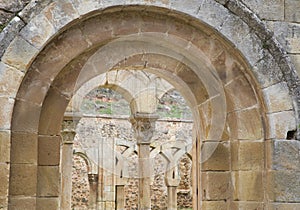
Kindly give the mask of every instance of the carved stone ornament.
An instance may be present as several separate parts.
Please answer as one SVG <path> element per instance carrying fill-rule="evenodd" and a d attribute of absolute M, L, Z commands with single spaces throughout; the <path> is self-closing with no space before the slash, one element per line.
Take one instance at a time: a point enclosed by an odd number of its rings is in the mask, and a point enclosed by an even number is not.
<path fill-rule="evenodd" d="M 151 143 L 151 139 L 155 130 L 155 123 L 158 118 L 158 115 L 154 114 L 142 113 L 137 113 L 132 116 L 131 115 L 130 121 L 132 125 L 134 132 L 134 134 L 138 144 L 149 144 Z"/>

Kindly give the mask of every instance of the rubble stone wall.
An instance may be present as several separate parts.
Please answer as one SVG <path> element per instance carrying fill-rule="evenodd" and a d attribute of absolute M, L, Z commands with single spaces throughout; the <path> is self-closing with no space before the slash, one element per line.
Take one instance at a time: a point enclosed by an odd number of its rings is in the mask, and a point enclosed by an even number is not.
<path fill-rule="evenodd" d="M 84 151 L 92 147 L 97 147 L 98 141 L 109 133 L 117 139 L 121 138 L 130 142 L 135 141 L 132 134 L 131 125 L 127 119 L 92 118 L 82 118 L 77 127 L 77 135 L 74 144 L 74 149 Z M 163 120 L 156 123 L 156 131 L 153 138 L 154 143 L 160 146 L 164 142 L 175 140 L 186 140 L 191 141 L 192 125 L 194 124 L 190 121 L 170 120 Z M 73 193 L 72 206 L 76 209 L 86 209 L 88 205 L 88 199 L 89 195 L 88 188 L 87 171 L 84 160 L 75 155 L 73 158 Z M 164 158 L 159 154 L 155 159 L 154 174 L 153 183 L 151 187 L 151 197 L 152 209 L 167 209 L 167 188 L 165 184 L 165 177 Z M 183 208 L 192 207 L 191 184 L 191 173 L 192 163 L 190 159 L 186 154 L 180 160 L 179 164 L 181 180 L 178 189 L 178 206 Z M 137 209 L 138 195 L 138 179 L 134 178 L 129 178 L 125 190 L 125 206 L 127 210 Z M 108 126 L 111 130 L 107 130 Z"/>

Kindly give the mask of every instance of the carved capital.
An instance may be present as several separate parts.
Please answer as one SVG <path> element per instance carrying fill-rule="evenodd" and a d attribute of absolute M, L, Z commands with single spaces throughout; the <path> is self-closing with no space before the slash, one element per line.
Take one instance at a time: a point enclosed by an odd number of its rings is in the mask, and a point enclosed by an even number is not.
<path fill-rule="evenodd" d="M 98 181 L 98 174 L 88 174 L 88 177 L 89 183 L 97 183 Z"/>
<path fill-rule="evenodd" d="M 159 117 L 155 114 L 141 113 L 137 113 L 132 116 L 131 115 L 130 121 L 132 125 L 136 139 L 138 144 L 149 144 L 151 143 L 151 139 L 155 130 L 155 123 L 158 118 Z"/>
<path fill-rule="evenodd" d="M 65 113 L 64 119 L 62 123 L 61 133 L 62 139 L 64 144 L 73 144 L 73 140 L 76 134 L 76 127 L 78 123 L 81 118 L 80 114 L 74 115 L 74 113 Z"/>

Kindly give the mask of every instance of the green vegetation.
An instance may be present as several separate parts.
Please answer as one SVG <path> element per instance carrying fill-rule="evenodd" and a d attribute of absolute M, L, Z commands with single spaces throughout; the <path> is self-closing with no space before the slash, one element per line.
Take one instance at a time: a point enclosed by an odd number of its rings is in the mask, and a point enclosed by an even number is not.
<path fill-rule="evenodd" d="M 106 88 L 96 88 L 88 94 L 84 98 L 81 105 L 81 112 L 85 114 L 92 115 L 121 115 L 126 116 L 130 115 L 130 110 L 129 103 L 118 93 L 110 89 Z M 182 97 L 178 92 L 174 90 L 167 93 L 161 98 L 157 107 L 157 113 L 160 118 L 179 119 L 192 119 L 192 114 L 189 107 L 186 105 L 185 101 Z"/>

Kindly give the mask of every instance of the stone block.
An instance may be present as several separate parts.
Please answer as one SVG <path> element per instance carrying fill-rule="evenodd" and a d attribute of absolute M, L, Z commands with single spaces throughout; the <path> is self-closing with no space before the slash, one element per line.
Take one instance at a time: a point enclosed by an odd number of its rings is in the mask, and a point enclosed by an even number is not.
<path fill-rule="evenodd" d="M 15 196 L 17 197 L 12 196 L 10 199 L 9 205 L 9 209 L 12 210 L 21 210 L 19 209 L 26 210 L 31 210 L 36 209 L 36 198 L 28 197 L 23 197 Z"/>
<path fill-rule="evenodd" d="M 202 164 L 202 170 L 210 170 L 217 171 L 221 170 L 222 171 L 229 170 L 230 168 L 229 160 L 230 158 L 230 150 L 229 143 L 227 142 L 219 142 L 218 145 L 212 155 L 207 161 Z M 203 142 L 203 144 L 212 144 L 209 142 Z"/>
<path fill-rule="evenodd" d="M 203 187 L 201 188 L 202 192 L 203 200 L 215 200 L 213 201 L 220 200 L 226 200 L 230 198 L 232 186 L 230 174 L 229 172 L 203 172 L 202 175 L 202 183 L 201 183 Z"/>
<path fill-rule="evenodd" d="M 70 29 L 66 31 L 56 40 L 55 44 L 56 46 L 54 47 L 66 57 L 70 59 L 72 59 L 80 54 L 89 47 L 90 44 L 88 42 L 85 38 L 82 31 L 80 29 L 76 28 L 74 29 Z"/>
<path fill-rule="evenodd" d="M 36 203 L 37 209 L 50 210 L 57 210 L 61 209 L 59 207 L 59 199 L 54 197 L 50 197 L 48 198 L 37 198 L 37 202 Z"/>
<path fill-rule="evenodd" d="M 285 170 L 283 171 L 270 171 L 268 174 L 269 180 L 268 185 L 269 199 L 278 202 L 284 202 L 299 203 L 300 201 L 299 194 L 300 196 L 300 178 L 299 180 L 300 172 L 298 171 L 289 170 Z"/>
<path fill-rule="evenodd" d="M 53 88 L 49 90 L 47 95 L 43 104 L 43 109 L 41 113 L 39 129 L 39 134 L 46 135 L 59 135 L 61 131 L 61 123 L 63 119 L 64 113 L 69 101 L 66 97 Z"/>
<path fill-rule="evenodd" d="M 0 96 L 15 97 L 17 93 L 17 91 L 22 80 L 24 75 L 24 73 L 1 62 L 0 63 Z"/>
<path fill-rule="evenodd" d="M 61 137 L 59 136 L 39 136 L 38 141 L 38 152 L 39 150 L 38 157 L 38 161 L 39 165 L 44 166 L 49 165 L 47 166 L 54 165 L 52 166 L 59 165 L 60 159 L 60 149 Z"/>
<path fill-rule="evenodd" d="M 230 82 L 231 83 L 226 84 L 225 89 L 226 96 L 229 101 L 227 109 L 230 112 L 236 110 L 244 109 L 245 108 L 254 106 L 257 102 L 256 97 L 255 95 L 252 87 L 248 81 L 245 77 L 239 77 Z"/>
<path fill-rule="evenodd" d="M 199 110 L 198 112 L 200 117 L 199 121 L 202 121 L 201 122 L 202 126 L 198 125 L 197 126 L 203 129 L 202 131 L 205 136 L 205 139 L 207 139 L 210 131 L 211 123 L 212 112 L 212 108 L 210 100 L 207 100 L 207 101 L 199 105 Z"/>
<path fill-rule="evenodd" d="M 176 10 L 181 11 L 190 15 L 195 16 L 197 13 L 197 11 L 200 6 L 200 2 L 197 0 L 172 0 L 174 1 L 170 1 L 170 5 L 172 9 Z"/>
<path fill-rule="evenodd" d="M 112 32 L 113 36 L 117 36 L 116 37 L 124 35 L 138 34 L 140 29 L 139 21 L 136 20 L 140 18 L 136 13 L 131 13 L 125 14 L 127 13 L 123 13 L 122 16 L 120 16 L 115 20 L 112 22 L 112 27 L 113 31 Z"/>
<path fill-rule="evenodd" d="M 259 83 L 262 88 L 267 87 L 280 82 L 281 80 L 282 82 L 283 75 L 281 70 L 279 66 L 273 57 L 265 49 L 265 55 L 263 59 L 261 59 L 258 63 L 257 62 L 253 68 L 252 72 L 254 73 L 255 77 Z"/>
<path fill-rule="evenodd" d="M 35 105 L 29 102 L 24 101 L 16 100 L 14 110 L 15 110 L 12 122 L 12 129 L 14 132 L 19 131 L 17 132 L 22 132 L 22 131 L 30 133 L 37 133 L 39 124 L 39 122 L 41 107 L 37 105 Z"/>
<path fill-rule="evenodd" d="M 243 201 L 257 201 L 262 202 L 264 198 L 264 192 L 263 177 L 262 172 L 258 171 L 241 171 L 237 172 L 232 172 L 234 183 L 234 195 L 237 197 L 233 198 L 236 200 Z"/>
<path fill-rule="evenodd" d="M 230 150 L 231 154 L 230 158 L 231 162 L 231 168 L 234 172 L 235 171 L 239 169 L 239 164 L 238 160 L 239 154 L 239 141 L 235 140 L 234 140 L 230 142 Z"/>
<path fill-rule="evenodd" d="M 10 162 L 10 149 L 11 145 L 10 144 L 11 140 L 11 136 L 10 131 L 0 131 L 0 163 L 6 163 Z"/>
<path fill-rule="evenodd" d="M 237 202 L 232 202 L 230 208 L 230 210 L 264 210 L 264 204 L 261 202 L 247 202 L 239 201 L 241 202 L 235 201 Z"/>
<path fill-rule="evenodd" d="M 203 85 L 203 84 L 200 80 L 199 82 L 198 76 L 192 69 L 185 67 L 187 66 L 182 66 L 183 68 L 181 69 L 176 73 L 178 77 L 180 77 L 183 81 L 187 83 L 188 86 L 191 90 L 197 92 L 202 93 L 204 94 L 197 94 L 195 95 L 195 99 L 197 102 L 197 104 L 200 104 L 207 100 L 207 94 L 205 94 L 207 91 Z"/>
<path fill-rule="evenodd" d="M 140 31 L 143 32 L 155 32 L 166 33 L 168 30 L 168 24 L 169 18 L 168 20 L 165 16 L 157 14 L 155 18 L 154 19 L 152 13 L 145 13 L 144 15 L 139 18 L 141 19 L 139 25 L 140 23 Z M 145 55 L 148 56 L 146 57 L 150 56 L 151 59 L 151 55 Z"/>
<path fill-rule="evenodd" d="M 228 210 L 228 202 L 224 201 L 203 201 L 202 204 L 201 209 L 204 210 Z"/>
<path fill-rule="evenodd" d="M 26 74 L 22 82 L 22 84 L 19 90 L 18 89 L 17 97 L 18 99 L 24 101 L 28 101 L 33 104 L 37 106 L 41 106 L 49 88 L 51 83 L 50 79 L 41 77 L 40 73 L 34 70 L 29 70 Z"/>
<path fill-rule="evenodd" d="M 234 44 L 240 43 L 243 39 L 246 36 L 250 33 L 250 29 L 249 26 L 238 17 L 232 15 L 227 18 L 223 24 L 220 29 L 220 31 L 222 34 L 223 35 Z"/>
<path fill-rule="evenodd" d="M 73 3 L 69 0 L 59 0 L 54 2 L 53 2 L 46 7 L 43 11 L 43 13 L 45 16 L 54 27 L 57 31 L 58 30 L 65 26 L 75 19 L 79 17 L 79 15 L 77 11 L 72 4 Z"/>
<path fill-rule="evenodd" d="M 225 48 L 224 44 L 221 43 L 221 41 L 213 40 L 215 41 L 211 41 L 210 58 L 211 61 L 215 69 L 216 73 L 218 73 L 219 78 L 225 85 L 229 83 L 234 79 L 240 76 L 244 75 L 243 72 L 244 67 L 237 61 L 232 58 L 232 56 L 228 50 L 224 49 Z"/>
<path fill-rule="evenodd" d="M 112 23 L 109 18 L 101 17 L 102 18 L 96 17 L 94 18 L 89 19 L 85 21 L 84 21 L 81 27 L 84 35 L 91 43 L 91 44 L 95 44 L 100 43 L 104 41 L 112 38 L 112 32 L 113 30 Z M 101 34 L 101 36 L 98 35 Z"/>
<path fill-rule="evenodd" d="M 27 1 L 14 1 L 4 0 L 0 2 L 0 9 L 2 9 L 13 12 L 17 12 L 22 9 L 25 5 L 25 2 Z"/>
<path fill-rule="evenodd" d="M 299 0 L 285 0 L 285 20 L 291 22 L 300 22 L 300 7 Z"/>
<path fill-rule="evenodd" d="M 231 138 L 233 139 L 246 140 L 258 140 L 263 138 L 262 133 L 262 121 L 261 116 L 257 108 L 251 108 L 253 109 L 249 109 L 233 112 L 228 114 L 228 124 L 230 128 L 231 134 Z"/>
<path fill-rule="evenodd" d="M 230 147 L 231 145 L 231 166 L 232 170 L 236 171 L 239 170 L 256 170 L 258 171 L 263 169 L 264 165 L 264 142 L 253 141 L 232 141 Z"/>
<path fill-rule="evenodd" d="M 251 66 L 255 66 L 257 62 L 264 58 L 265 54 L 263 48 L 263 44 L 260 38 L 255 35 L 254 33 L 250 33 L 246 36 L 245 36 L 243 40 L 239 43 L 237 43 L 237 48 L 240 50 L 243 55 L 246 55 L 246 58 L 249 63 Z"/>
<path fill-rule="evenodd" d="M 0 163 L 0 178 L 1 182 L 0 189 L 0 197 L 3 197 L 8 196 L 9 177 L 9 164 L 5 163 Z"/>
<path fill-rule="evenodd" d="M 78 12 L 81 16 L 83 16 L 88 13 L 99 9 L 103 6 L 99 0 L 71 0 L 71 1 L 74 6 L 74 7 Z"/>
<path fill-rule="evenodd" d="M 30 20 L 34 18 L 36 16 L 41 13 L 41 11 L 53 0 L 45 0 L 41 1 L 36 1 L 38 2 L 33 1 L 29 1 L 27 5 L 23 8 L 23 10 L 18 13 L 18 16 L 26 23 L 30 22 Z"/>
<path fill-rule="evenodd" d="M 287 110 L 291 110 L 293 107 L 291 100 L 291 96 L 289 94 L 289 90 L 287 84 L 284 82 L 283 82 L 268 87 L 264 89 L 263 88 L 263 93 L 268 114 L 269 113 L 283 111 Z"/>
<path fill-rule="evenodd" d="M 241 141 L 239 142 L 238 159 L 238 169 L 241 170 L 257 170 L 255 171 L 263 170 L 264 166 L 264 142 L 245 142 Z"/>
<path fill-rule="evenodd" d="M 267 205 L 268 210 L 299 210 L 300 208 L 300 204 L 298 203 L 271 203 Z"/>
<path fill-rule="evenodd" d="M 38 71 L 36 72 L 33 71 L 28 77 L 34 79 L 33 81 L 37 83 L 37 84 L 44 83 L 51 83 L 55 78 L 59 72 L 60 71 L 70 62 L 70 59 L 63 55 L 65 54 L 61 51 L 62 50 L 56 48 L 54 44 L 50 45 L 48 45 L 43 51 L 43 53 L 39 54 L 39 55 L 31 67 L 33 69 Z M 28 83 L 28 84 L 33 86 L 34 88 L 33 84 Z M 45 88 L 43 85 L 43 89 Z M 48 89 L 47 87 L 46 90 Z"/>
<path fill-rule="evenodd" d="M 1 197 L 0 195 L 0 209 L 3 210 L 7 210 L 8 208 L 8 196 Z"/>
<path fill-rule="evenodd" d="M 115 209 L 115 202 L 113 201 L 106 201 L 105 204 L 105 209 Z"/>
<path fill-rule="evenodd" d="M 38 49 L 41 49 L 55 33 L 56 31 L 53 26 L 48 20 L 43 13 L 41 13 L 30 20 L 30 22 L 22 29 L 20 33 L 22 37 L 26 40 L 32 45 Z"/>
<path fill-rule="evenodd" d="M 12 132 L 11 151 L 11 163 L 25 164 L 29 163 L 30 164 L 37 164 L 38 138 L 37 134 L 25 133 Z"/>
<path fill-rule="evenodd" d="M 257 0 L 248 0 L 242 2 L 248 7 L 262 19 L 271 20 L 284 20 L 284 14 L 285 16 L 284 9 L 284 0 L 266 0 L 262 2 L 263 1 Z"/>
<path fill-rule="evenodd" d="M 289 170 L 300 171 L 300 141 L 294 140 L 269 140 L 271 141 L 267 141 L 268 148 L 270 152 L 270 157 L 268 157 L 268 163 L 267 167 L 270 169 L 275 170 Z"/>
<path fill-rule="evenodd" d="M 132 0 L 111 0 L 114 1 L 114 5 L 124 5 L 139 4 L 152 6 L 156 6 L 158 9 L 159 10 L 166 11 L 163 9 L 168 8 L 170 8 L 170 2 L 169 0 L 165 0 L 149 1 Z M 152 9 L 154 8 L 149 8 Z"/>
<path fill-rule="evenodd" d="M 197 10 L 198 9 L 196 17 L 214 28 L 219 29 L 220 27 L 229 16 L 231 16 L 230 12 L 222 5 L 221 5 L 215 1 L 209 0 L 205 1 L 201 1 L 203 2 L 198 6 Z"/>
<path fill-rule="evenodd" d="M 11 43 L 8 47 L 2 58 L 2 62 L 21 70 L 22 71 L 26 71 L 29 66 L 37 53 L 38 53 L 38 50 L 21 37 L 17 36 Z"/>
<path fill-rule="evenodd" d="M 11 164 L 10 177 L 10 184 L 9 189 L 10 195 L 14 196 L 15 195 L 30 196 L 34 196 L 36 195 L 37 181 L 37 166 L 33 164 Z"/>
<path fill-rule="evenodd" d="M 296 130 L 296 122 L 295 115 L 293 111 L 282 111 L 284 112 L 272 113 L 267 115 L 267 117 L 269 121 L 269 130 L 267 130 L 267 139 L 286 139 L 287 137 L 287 132 L 290 131 Z"/>
<path fill-rule="evenodd" d="M 59 195 L 60 187 L 60 180 L 59 167 L 57 166 L 39 166 L 38 169 L 38 183 L 37 192 L 38 196 L 46 197 L 53 196 L 57 196 Z"/>
<path fill-rule="evenodd" d="M 300 53 L 300 42 L 299 38 L 300 30 L 300 24 L 298 23 L 277 22 L 267 22 L 267 26 L 272 30 L 274 31 L 274 34 L 277 39 L 283 47 L 288 53 L 292 53 L 297 54 L 295 53 Z"/>
<path fill-rule="evenodd" d="M 14 104 L 15 100 L 11 98 L 1 97 L 0 98 L 0 105 L 1 109 L 0 116 L 0 129 L 3 130 L 9 130 L 11 127 L 11 122 L 12 114 L 14 106 Z"/>
<path fill-rule="evenodd" d="M 299 78 L 300 76 L 300 55 L 295 54 L 297 55 L 291 54 L 288 56 L 290 56 L 292 61 L 295 66 L 298 76 Z"/>
<path fill-rule="evenodd" d="M 168 29 L 168 34 L 172 34 L 173 35 L 181 38 L 187 41 L 188 41 L 192 40 L 194 33 L 194 29 L 192 28 L 184 22 L 176 22 L 172 24 L 169 24 Z M 171 20 L 167 20 L 166 25 L 168 25 L 168 21 L 172 21 Z"/>

